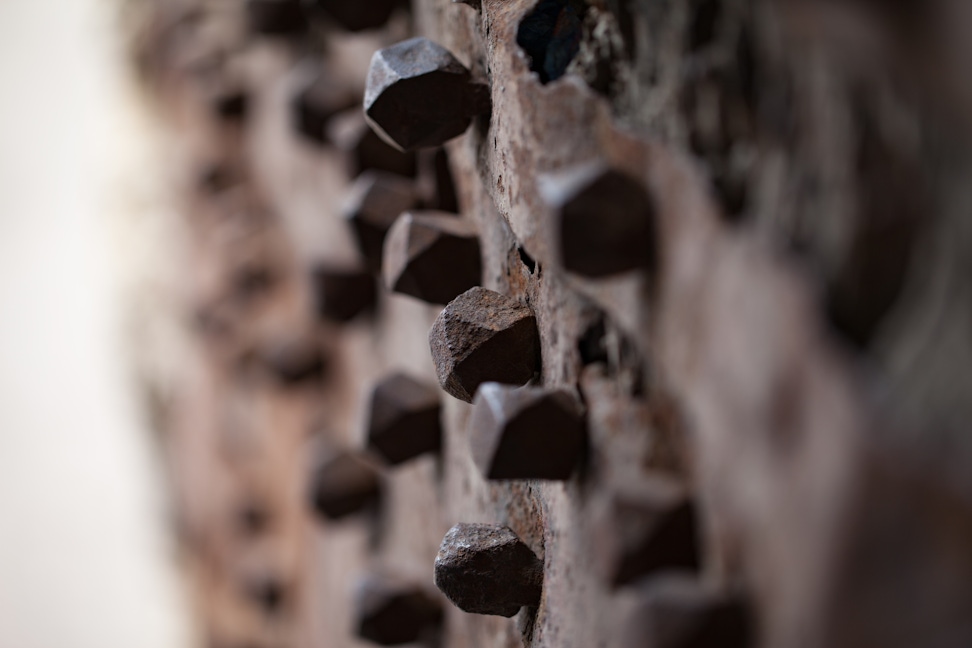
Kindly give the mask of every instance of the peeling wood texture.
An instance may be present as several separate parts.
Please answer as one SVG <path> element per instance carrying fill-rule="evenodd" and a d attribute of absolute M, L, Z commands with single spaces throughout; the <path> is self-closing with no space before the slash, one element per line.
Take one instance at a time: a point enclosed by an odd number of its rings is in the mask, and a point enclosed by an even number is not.
<path fill-rule="evenodd" d="M 180 201 L 188 249 L 184 283 L 173 297 L 193 332 L 188 361 L 161 418 L 187 567 L 209 646 L 326 647 L 368 645 L 356 635 L 355 582 L 387 573 L 432 597 L 435 555 L 448 529 L 461 522 L 506 527 L 543 562 L 542 596 L 510 618 L 464 613 L 441 597 L 445 621 L 420 641 L 452 648 L 745 645 L 773 648 L 972 647 L 972 182 L 971 10 L 964 0 L 893 2 L 818 0 L 417 0 L 399 4 L 379 29 L 347 33 L 324 1 L 287 35 L 252 34 L 246 21 L 254 2 L 132 1 L 133 57 L 169 134 L 171 188 Z M 362 130 L 340 110 L 361 103 L 373 51 L 421 35 L 446 48 L 489 93 L 489 108 L 450 117 L 472 125 L 438 151 L 418 151 L 408 208 L 457 210 L 478 231 L 483 286 L 533 313 L 540 339 L 540 367 L 531 384 L 564 390 L 585 404 L 587 441 L 580 464 L 567 481 L 484 480 L 470 453 L 470 405 L 442 392 L 442 450 L 392 467 L 365 456 L 381 469 L 381 503 L 341 521 L 314 518 L 307 497 L 308 482 L 329 455 L 365 451 L 372 389 L 395 372 L 437 385 L 428 334 L 443 307 L 379 287 L 376 306 L 341 323 L 317 317 L 313 297 L 315 267 L 377 268 L 376 246 L 360 252 L 347 218 L 351 187 L 362 166 Z M 566 201 L 585 169 L 607 169 L 623 180 L 578 202 L 575 211 L 607 220 L 620 196 L 649 224 L 633 228 L 645 242 L 607 272 L 578 274 L 563 244 Z M 667 618 L 707 619 L 732 609 L 732 639 L 711 644 L 642 627 L 647 607 Z M 238 585 L 250 569 L 269 570 L 289 588 L 279 613 L 267 614 Z M 296 120 L 295 99 L 315 73 L 324 76 L 310 135 Z M 242 537 L 232 515 L 259 502 L 271 522 Z M 642 550 L 657 552 L 630 580 L 611 577 L 619 561 Z M 664 529 L 675 501 L 689 508 L 695 537 Z M 228 115 L 212 89 L 229 87 L 245 96 L 246 113 Z M 612 251 L 606 225 L 590 236 L 592 264 Z M 368 155 L 402 165 L 380 142 Z M 663 561 L 665 542 L 676 544 L 674 564 Z"/>

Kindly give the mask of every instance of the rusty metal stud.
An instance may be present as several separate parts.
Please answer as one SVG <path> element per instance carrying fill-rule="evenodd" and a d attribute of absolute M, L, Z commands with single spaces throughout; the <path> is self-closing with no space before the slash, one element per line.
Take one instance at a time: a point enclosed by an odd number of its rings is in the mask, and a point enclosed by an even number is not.
<path fill-rule="evenodd" d="M 669 572 L 650 579 L 638 590 L 638 600 L 624 629 L 622 647 L 630 648 L 648 645 L 654 648 L 746 648 L 752 644 L 751 619 L 747 608 L 738 598 L 711 592 L 692 574 Z"/>
<path fill-rule="evenodd" d="M 602 571 L 607 582 L 614 587 L 629 584 L 645 576 L 662 570 L 673 569 L 698 570 L 699 552 L 696 516 L 694 504 L 681 486 L 668 480 L 657 479 L 644 484 L 638 492 L 616 493 L 611 496 L 603 523 L 597 525 L 603 535 L 600 544 L 605 548 L 602 554 Z"/>
<path fill-rule="evenodd" d="M 474 224 L 453 214 L 441 212 L 409 212 L 400 215 L 388 232 L 385 242 L 382 268 L 385 287 L 391 291 L 409 295 L 433 304 L 445 304 L 467 290 L 480 284 L 482 274 L 478 234 Z"/>
<path fill-rule="evenodd" d="M 417 171 L 416 153 L 412 152 L 402 152 L 386 143 L 368 126 L 360 106 L 356 106 L 332 117 L 327 128 L 328 136 L 335 146 L 347 156 L 349 176 L 353 178 L 368 170 L 378 170 L 413 178 Z"/>
<path fill-rule="evenodd" d="M 399 0 L 368 0 L 364 2 L 357 2 L 346 0 L 308 0 L 308 5 L 348 31 L 354 32 L 378 28 L 386 23 L 394 10 L 403 3 Z"/>
<path fill-rule="evenodd" d="M 381 270 L 384 241 L 388 231 L 401 213 L 414 207 L 418 201 L 412 182 L 396 175 L 374 171 L 369 171 L 359 176 L 350 190 L 345 202 L 343 212 L 352 229 L 362 256 L 369 269 L 379 274 Z"/>
<path fill-rule="evenodd" d="M 390 143 L 403 150 L 437 147 L 466 131 L 474 117 L 489 112 L 489 90 L 486 85 L 472 81 L 470 72 L 445 48 L 422 37 L 407 40 L 376 52 L 371 61 L 364 102 L 365 113 L 370 125 Z"/>
<path fill-rule="evenodd" d="M 406 583 L 384 576 L 372 574 L 359 581 L 355 592 L 356 628 L 359 637 L 379 645 L 397 645 L 414 642 L 435 634 L 441 624 L 443 613 L 440 602 L 422 587 Z"/>
<path fill-rule="evenodd" d="M 341 452 L 328 458 L 315 470 L 311 480 L 310 493 L 311 506 L 318 515 L 330 520 L 337 520 L 375 505 L 380 497 L 380 476 L 375 466 L 361 456 L 350 452 Z"/>
<path fill-rule="evenodd" d="M 318 341 L 311 336 L 296 336 L 272 341 L 259 354 L 263 364 L 281 385 L 289 387 L 312 381 L 321 380 L 326 368 L 326 359 Z"/>
<path fill-rule="evenodd" d="M 474 461 L 486 479 L 535 479 L 564 480 L 569 478 L 578 464 L 584 449 L 586 427 L 582 409 L 575 396 L 566 390 L 537 387 L 516 388 L 489 382 L 481 384 L 477 392 L 469 424 L 469 437 Z"/>
<path fill-rule="evenodd" d="M 450 601 L 465 612 L 512 617 L 524 606 L 538 606 L 541 597 L 543 582 L 543 564 L 508 526 L 460 523 L 451 528 L 443 540 L 435 560 L 434 582 Z"/>
<path fill-rule="evenodd" d="M 241 535 L 250 537 L 262 535 L 272 524 L 272 514 L 264 505 L 256 501 L 250 500 L 243 503 L 235 512 L 235 526 Z"/>
<path fill-rule="evenodd" d="M 354 94 L 343 85 L 334 80 L 328 72 L 319 72 L 309 76 L 297 89 L 291 101 L 291 117 L 296 131 L 312 143 L 321 145 L 330 143 L 329 132 L 329 122 L 336 115 L 354 105 L 356 101 Z"/>
<path fill-rule="evenodd" d="M 278 285 L 280 278 L 273 268 L 263 263 L 250 261 L 243 263 L 233 271 L 230 280 L 230 290 L 233 297 L 241 303 L 248 304 L 270 293 Z"/>
<path fill-rule="evenodd" d="M 286 607 L 289 596 L 287 585 L 278 577 L 272 574 L 262 574 L 258 576 L 251 576 L 244 582 L 243 587 L 244 594 L 255 604 L 268 614 L 278 614 Z"/>
<path fill-rule="evenodd" d="M 368 433 L 368 446 L 390 464 L 395 465 L 429 452 L 437 452 L 441 445 L 440 400 L 438 391 L 432 386 L 401 373 L 396 373 L 382 380 L 372 392 Z"/>
<path fill-rule="evenodd" d="M 435 151 L 425 152 L 423 157 L 424 167 L 423 172 L 431 176 L 433 187 L 431 198 L 427 200 L 427 208 L 454 213 L 459 213 L 458 199 L 454 180 L 450 166 L 448 155 L 445 149 L 439 149 Z"/>
<path fill-rule="evenodd" d="M 525 385 L 540 369 L 540 340 L 535 316 L 529 307 L 511 298 L 481 287 L 476 287 L 467 291 L 449 303 L 436 319 L 429 334 L 431 352 L 440 384 L 446 392 L 461 400 L 471 403 L 476 390 L 482 382 L 496 382 L 515 385 Z"/>
<path fill-rule="evenodd" d="M 245 91 L 238 89 L 227 89 L 227 90 L 215 93 L 211 100 L 211 106 L 214 114 L 221 119 L 228 121 L 241 121 L 245 119 L 247 115 L 249 107 L 249 96 Z"/>
<path fill-rule="evenodd" d="M 374 277 L 371 272 L 327 265 L 319 265 L 312 270 L 312 287 L 316 311 L 321 318 L 340 323 L 348 322 L 360 314 L 374 308 L 377 294 Z"/>
<path fill-rule="evenodd" d="M 250 28 L 254 33 L 270 36 L 279 36 L 303 33 L 307 27 L 305 12 L 300 0 L 247 0 L 246 5 L 247 16 Z"/>
<path fill-rule="evenodd" d="M 210 194 L 215 194 L 227 190 L 240 182 L 239 175 L 236 170 L 229 165 L 224 163 L 212 163 L 201 169 L 198 178 L 198 186 L 201 191 Z"/>
<path fill-rule="evenodd" d="M 553 212 L 561 262 L 565 269 L 583 276 L 598 278 L 636 269 L 653 269 L 655 264 L 655 210 L 653 201 L 640 183 L 627 175 L 600 162 L 594 162 L 559 173 L 542 177 L 539 186 L 542 197 Z"/>

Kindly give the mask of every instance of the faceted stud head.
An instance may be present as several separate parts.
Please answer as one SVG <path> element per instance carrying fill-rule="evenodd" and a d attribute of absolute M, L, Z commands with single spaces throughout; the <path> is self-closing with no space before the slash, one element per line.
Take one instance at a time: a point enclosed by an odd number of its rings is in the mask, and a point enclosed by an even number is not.
<path fill-rule="evenodd" d="M 303 7 L 300 0 L 247 0 L 246 5 L 247 16 L 250 28 L 255 33 L 267 36 L 283 36 L 302 33 L 307 29 L 307 22 Z"/>
<path fill-rule="evenodd" d="M 515 388 L 494 383 L 483 383 L 477 391 L 469 424 L 469 436 L 474 460 L 486 479 L 537 479 L 564 480 L 569 478 L 581 458 L 585 441 L 585 422 L 580 405 L 572 394 L 564 390 L 541 388 Z"/>
<path fill-rule="evenodd" d="M 440 401 L 438 389 L 404 374 L 393 374 L 379 383 L 372 393 L 368 434 L 368 446 L 390 464 L 395 465 L 429 452 L 437 452 L 441 447 Z"/>
<path fill-rule="evenodd" d="M 653 202 L 640 182 L 598 161 L 560 173 L 543 177 L 539 185 L 541 195 L 553 212 L 561 262 L 565 269 L 583 276 L 598 278 L 637 269 L 653 269 L 655 261 L 655 211 Z"/>
<path fill-rule="evenodd" d="M 337 520 L 358 512 L 376 504 L 380 495 L 380 478 L 377 469 L 367 461 L 361 457 L 349 452 L 341 452 L 323 461 L 314 472 L 312 476 L 309 495 L 313 510 L 322 517 L 331 520 Z"/>
<path fill-rule="evenodd" d="M 434 579 L 436 586 L 458 607 L 466 612 L 511 617 L 522 607 L 539 605 L 543 581 L 543 565 L 531 549 L 524 544 L 510 528 L 504 526 L 480 524 L 457 524 L 445 536 L 435 560 Z"/>
<path fill-rule="evenodd" d="M 481 287 L 475 287 L 462 294 L 447 305 L 435 320 L 429 335 L 431 352 L 440 384 L 444 390 L 458 399 L 471 402 L 478 386 L 485 381 L 516 385 L 524 385 L 540 370 L 540 342 L 536 319 L 530 308 L 511 298 Z"/>
<path fill-rule="evenodd" d="M 354 183 L 346 199 L 344 207 L 344 216 L 351 227 L 363 259 L 371 271 L 378 273 L 381 268 L 384 241 L 388 231 L 401 213 L 415 206 L 418 199 L 412 182 L 405 178 L 387 173 L 372 171 L 361 174 Z"/>
<path fill-rule="evenodd" d="M 333 79 L 330 74 L 318 72 L 308 77 L 297 89 L 291 101 L 291 116 L 295 130 L 311 143 L 322 145 L 330 143 L 329 122 L 337 114 L 355 104 L 354 96 L 341 84 Z"/>
<path fill-rule="evenodd" d="M 369 0 L 365 2 L 350 2 L 346 0 L 311 0 L 310 6 L 318 10 L 346 30 L 354 32 L 379 28 L 387 22 L 394 9 L 402 2 L 398 0 Z"/>
<path fill-rule="evenodd" d="M 287 584 L 279 577 L 270 573 L 250 575 L 243 584 L 244 593 L 253 603 L 261 608 L 266 613 L 271 615 L 279 613 L 287 606 L 289 595 Z"/>
<path fill-rule="evenodd" d="M 369 127 L 360 106 L 357 106 L 334 116 L 330 121 L 327 128 L 328 137 L 346 157 L 349 176 L 353 178 L 368 170 L 377 170 L 408 177 L 416 176 L 418 168 L 415 152 L 402 152 L 388 144 Z"/>
<path fill-rule="evenodd" d="M 312 336 L 294 336 L 276 339 L 270 342 L 260 353 L 262 364 L 282 387 L 294 387 L 322 379 L 327 365 L 324 354 L 318 341 Z"/>
<path fill-rule="evenodd" d="M 358 582 L 355 594 L 356 626 L 359 637 L 379 645 L 397 645 L 415 642 L 434 633 L 441 624 L 442 616 L 442 607 L 439 601 L 421 587 L 378 575 L 370 575 Z"/>
<path fill-rule="evenodd" d="M 407 40 L 376 52 L 371 61 L 364 101 L 365 114 L 370 125 L 390 143 L 402 150 L 436 147 L 461 134 L 469 127 L 473 117 L 488 110 L 488 96 L 484 86 L 472 82 L 470 73 L 448 50 L 425 38 L 420 37 Z"/>
<path fill-rule="evenodd" d="M 629 584 L 645 576 L 665 570 L 677 569 L 695 571 L 700 563 L 695 509 L 692 501 L 681 486 L 666 479 L 658 479 L 648 483 L 638 492 L 614 493 L 608 498 L 604 513 L 597 526 L 601 531 L 600 545 L 604 548 L 600 561 L 605 580 L 613 587 Z"/>
<path fill-rule="evenodd" d="M 752 644 L 751 618 L 747 607 L 740 598 L 714 592 L 705 587 L 693 574 L 669 572 L 650 579 L 637 592 L 638 600 L 624 629 L 622 645 L 626 648 L 648 645 L 659 648 L 708 648 L 712 646 L 723 648 L 746 648 Z"/>
<path fill-rule="evenodd" d="M 441 212 L 404 212 L 389 230 L 384 246 L 383 269 L 385 287 L 392 291 L 409 295 L 433 304 L 445 304 L 467 290 L 479 284 L 481 280 L 480 248 L 477 231 L 472 223 L 454 215 Z"/>
<path fill-rule="evenodd" d="M 374 306 L 376 298 L 375 278 L 371 273 L 353 269 L 319 265 L 313 270 L 312 277 L 313 296 L 317 313 L 321 318 L 339 323 L 347 322 Z"/>

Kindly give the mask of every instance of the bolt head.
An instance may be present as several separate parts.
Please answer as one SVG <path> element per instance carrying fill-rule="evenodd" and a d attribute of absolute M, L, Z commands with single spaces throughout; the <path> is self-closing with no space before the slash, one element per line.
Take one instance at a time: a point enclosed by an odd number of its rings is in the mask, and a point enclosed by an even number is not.
<path fill-rule="evenodd" d="M 465 612 L 510 617 L 515 615 L 522 606 L 538 606 L 542 592 L 543 565 L 530 548 L 525 545 L 510 528 L 498 525 L 460 523 L 454 526 L 444 537 L 435 561 L 434 572 L 435 584 L 451 602 Z"/>
<path fill-rule="evenodd" d="M 480 246 L 475 226 L 468 220 L 442 212 L 417 212 L 409 211 L 400 215 L 389 231 L 384 244 L 383 271 L 385 287 L 392 291 L 409 295 L 432 304 L 445 304 L 481 282 Z"/>
<path fill-rule="evenodd" d="M 700 565 L 697 524 L 694 503 L 681 486 L 667 479 L 657 479 L 647 483 L 636 492 L 616 492 L 611 494 L 596 527 L 600 530 L 599 546 L 604 547 L 600 567 L 606 581 L 613 587 L 628 585 L 648 575 L 671 569 L 696 571 Z"/>
<path fill-rule="evenodd" d="M 655 210 L 653 201 L 640 182 L 600 162 L 594 162 L 560 173 L 542 177 L 539 184 L 541 195 L 553 213 L 560 260 L 565 269 L 586 277 L 599 278 L 637 269 L 653 270 L 655 263 Z"/>
<path fill-rule="evenodd" d="M 400 151 L 387 143 L 373 131 L 366 121 L 360 104 L 333 117 L 327 127 L 328 136 L 336 148 L 343 152 L 346 157 L 349 176 L 353 178 L 368 170 L 377 170 L 411 178 L 416 176 L 418 166 L 415 153 Z"/>
<path fill-rule="evenodd" d="M 701 583 L 695 575 L 681 572 L 669 572 L 652 578 L 637 590 L 638 601 L 624 629 L 622 646 L 631 648 L 647 645 L 663 648 L 708 648 L 712 646 L 723 648 L 745 648 L 751 645 L 751 620 L 747 607 L 739 598 L 714 592 Z"/>
<path fill-rule="evenodd" d="M 317 313 L 321 318 L 338 323 L 345 323 L 374 307 L 377 295 L 374 277 L 371 273 L 359 270 L 323 265 L 319 265 L 312 271 L 312 289 Z"/>
<path fill-rule="evenodd" d="M 369 0 L 365 2 L 350 2 L 346 0 L 308 0 L 307 4 L 311 9 L 316 10 L 346 30 L 353 32 L 379 28 L 385 24 L 397 6 L 404 4 L 399 0 Z"/>
<path fill-rule="evenodd" d="M 358 636 L 378 645 L 397 645 L 415 642 L 434 631 L 442 622 L 442 608 L 440 601 L 423 588 L 386 577 L 372 574 L 358 582 L 355 593 L 356 624 Z"/>
<path fill-rule="evenodd" d="M 310 492 L 311 506 L 316 513 L 326 519 L 338 520 L 377 504 L 380 494 L 380 477 L 376 468 L 369 462 L 360 456 L 350 452 L 341 452 L 322 461 L 311 477 Z"/>
<path fill-rule="evenodd" d="M 249 104 L 249 96 L 247 92 L 241 89 L 235 88 L 230 88 L 217 93 L 213 96 L 211 105 L 214 114 L 218 117 L 229 122 L 238 122 L 244 120 L 248 114 Z"/>
<path fill-rule="evenodd" d="M 363 259 L 370 270 L 378 274 L 381 270 L 384 241 L 389 229 L 401 213 L 414 207 L 418 200 L 412 181 L 392 174 L 375 171 L 370 171 L 360 175 L 353 185 L 345 201 L 343 210 L 344 216 L 351 228 Z"/>
<path fill-rule="evenodd" d="M 329 130 L 329 123 L 334 116 L 354 105 L 355 101 L 354 95 L 343 85 L 336 81 L 328 72 L 318 72 L 310 75 L 299 84 L 291 101 L 291 117 L 295 130 L 312 144 L 322 145 L 330 143 Z"/>
<path fill-rule="evenodd" d="M 365 116 L 372 128 L 388 142 L 401 150 L 412 150 L 439 146 L 466 131 L 475 115 L 482 111 L 482 91 L 472 84 L 470 72 L 446 49 L 426 38 L 419 37 L 407 40 L 376 52 L 371 61 L 364 101 Z"/>
<path fill-rule="evenodd" d="M 280 578 L 272 574 L 263 574 L 249 577 L 243 585 L 244 593 L 254 604 L 258 606 L 267 614 L 278 614 L 287 606 L 289 596 L 288 587 Z"/>
<path fill-rule="evenodd" d="M 271 341 L 260 353 L 263 365 L 282 387 L 293 387 L 322 379 L 327 365 L 324 354 L 318 341 L 311 335 L 281 338 Z"/>
<path fill-rule="evenodd" d="M 536 387 L 515 388 L 494 383 L 483 383 L 477 391 L 469 424 L 469 437 L 474 461 L 486 479 L 536 479 L 567 480 L 578 465 L 584 449 L 586 426 L 581 406 L 574 395 L 565 390 Z"/>
<path fill-rule="evenodd" d="M 475 287 L 460 295 L 446 306 L 436 319 L 429 334 L 430 348 L 440 384 L 445 391 L 461 400 L 472 402 L 476 389 L 484 382 L 496 382 L 515 385 L 525 385 L 540 369 L 540 340 L 535 316 L 530 308 L 514 299 L 481 287 Z"/>
<path fill-rule="evenodd" d="M 300 0 L 247 0 L 246 5 L 247 16 L 250 28 L 255 33 L 267 36 L 283 36 L 302 33 L 307 29 L 307 20 Z"/>
<path fill-rule="evenodd" d="M 376 385 L 372 393 L 368 434 L 368 446 L 390 464 L 395 465 L 429 452 L 437 452 L 441 446 L 440 400 L 438 390 L 433 386 L 398 372 L 386 378 Z"/>

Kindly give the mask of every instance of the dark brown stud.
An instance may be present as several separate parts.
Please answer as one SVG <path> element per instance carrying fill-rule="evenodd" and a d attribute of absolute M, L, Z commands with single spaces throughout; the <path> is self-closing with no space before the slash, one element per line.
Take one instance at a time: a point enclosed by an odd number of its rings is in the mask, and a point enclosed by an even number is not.
<path fill-rule="evenodd" d="M 261 503 L 252 499 L 241 504 L 235 513 L 234 520 L 236 528 L 240 534 L 246 537 L 253 537 L 261 535 L 268 530 L 272 523 L 272 515 L 269 509 Z"/>
<path fill-rule="evenodd" d="M 426 201 L 427 208 L 445 212 L 458 213 L 459 209 L 458 198 L 447 151 L 443 148 L 433 151 L 425 151 L 422 155 L 422 167 L 421 174 L 430 177 L 432 186 L 430 196 Z"/>
<path fill-rule="evenodd" d="M 338 520 L 377 504 L 380 494 L 380 479 L 378 471 L 375 466 L 361 456 L 348 452 L 340 452 L 324 461 L 314 472 L 311 482 L 310 492 L 311 506 L 318 515 L 330 520 Z"/>
<path fill-rule="evenodd" d="M 412 152 L 402 152 L 385 142 L 369 127 L 359 104 L 335 116 L 328 125 L 327 131 L 330 139 L 337 148 L 347 155 L 348 175 L 353 178 L 368 170 L 377 170 L 413 178 L 417 172 L 416 154 Z"/>
<path fill-rule="evenodd" d="M 451 528 L 443 540 L 435 560 L 434 582 L 450 601 L 465 612 L 510 617 L 514 615 L 524 606 L 538 606 L 541 597 L 543 581 L 543 564 L 508 526 L 460 523 Z"/>
<path fill-rule="evenodd" d="M 326 369 L 325 357 L 318 341 L 312 336 L 307 335 L 274 340 L 261 351 L 260 356 L 263 364 L 282 386 L 294 386 L 321 379 Z"/>
<path fill-rule="evenodd" d="M 312 272 L 312 287 L 316 311 L 319 317 L 338 323 L 345 323 L 374 307 L 377 294 L 374 277 L 370 272 L 323 264 L 316 266 Z"/>
<path fill-rule="evenodd" d="M 249 96 L 244 90 L 236 88 L 227 88 L 214 93 L 211 100 L 211 106 L 214 114 L 222 120 L 232 122 L 242 121 L 246 118 L 249 107 Z"/>
<path fill-rule="evenodd" d="M 486 85 L 472 81 L 470 72 L 445 48 L 422 37 L 407 40 L 376 52 L 371 61 L 364 102 L 365 113 L 370 125 L 390 143 L 403 150 L 437 147 L 466 131 L 474 117 L 489 112 L 489 91 Z"/>
<path fill-rule="evenodd" d="M 416 206 L 417 198 L 412 182 L 399 176 L 375 171 L 363 173 L 354 183 L 345 202 L 344 214 L 352 229 L 362 256 L 370 270 L 379 274 L 381 270 L 384 240 L 389 229 L 400 214 Z"/>
<path fill-rule="evenodd" d="M 637 493 L 617 493 L 611 496 L 603 523 L 598 525 L 602 532 L 601 545 L 604 549 L 602 556 L 605 580 L 613 587 L 629 584 L 647 575 L 667 569 L 697 570 L 700 563 L 695 506 L 682 487 L 668 480 L 659 479 L 645 484 Z"/>
<path fill-rule="evenodd" d="M 358 582 L 355 594 L 356 624 L 358 636 L 377 645 L 397 645 L 414 642 L 435 636 L 441 624 L 443 610 L 439 600 L 422 587 L 379 575 L 370 575 Z"/>
<path fill-rule="evenodd" d="M 445 304 L 481 282 L 481 264 L 478 234 L 474 224 L 453 214 L 441 212 L 416 212 L 408 211 L 399 216 L 389 231 L 384 245 L 383 266 L 384 285 L 391 291 L 409 295 L 433 304 Z"/>
<path fill-rule="evenodd" d="M 357 2 L 346 0 L 310 0 L 309 5 L 318 12 L 346 30 L 354 32 L 378 28 L 385 24 L 397 6 L 403 4 L 398 0 L 368 0 L 364 2 Z"/>
<path fill-rule="evenodd" d="M 752 644 L 751 621 L 749 611 L 739 598 L 714 592 L 707 588 L 692 574 L 669 572 L 649 579 L 638 590 L 638 601 L 625 627 L 622 645 L 626 648 L 649 646 L 656 648 L 746 648 Z"/>
<path fill-rule="evenodd" d="M 329 144 L 329 122 L 336 114 L 353 106 L 356 102 L 355 96 L 342 84 L 334 80 L 329 72 L 318 72 L 309 76 L 296 90 L 291 103 L 291 111 L 294 127 L 298 133 L 314 144 L 320 145 Z"/>
<path fill-rule="evenodd" d="M 307 27 L 307 22 L 304 9 L 300 0 L 247 0 L 246 5 L 247 16 L 251 30 L 255 33 L 270 36 L 282 36 L 303 33 Z"/>
<path fill-rule="evenodd" d="M 381 381 L 372 392 L 368 433 L 368 446 L 390 464 L 395 465 L 429 452 L 437 452 L 441 447 L 440 399 L 438 389 L 404 374 L 396 373 Z"/>
<path fill-rule="evenodd" d="M 264 263 L 251 261 L 242 263 L 233 270 L 230 279 L 230 290 L 233 297 L 242 304 L 249 304 L 271 293 L 278 284 L 280 279 L 274 269 Z"/>
<path fill-rule="evenodd" d="M 288 601 L 288 588 L 282 580 L 273 574 L 263 574 L 247 578 L 243 585 L 243 589 L 246 596 L 266 613 L 271 615 L 280 613 L 285 608 Z"/>
<path fill-rule="evenodd" d="M 472 402 L 476 390 L 482 382 L 496 382 L 521 386 L 529 382 L 540 369 L 540 340 L 535 316 L 529 307 L 511 298 L 481 287 L 476 287 L 467 291 L 449 303 L 436 319 L 429 335 L 431 352 L 440 384 L 446 392 L 463 401 Z"/>
<path fill-rule="evenodd" d="M 536 479 L 567 480 L 578 465 L 584 448 L 586 429 L 582 409 L 576 397 L 566 390 L 537 387 L 516 388 L 489 382 L 481 384 L 475 396 L 473 411 L 469 423 L 469 437 L 474 461 L 486 479 Z"/>
<path fill-rule="evenodd" d="M 198 178 L 198 186 L 201 191 L 210 194 L 215 194 L 226 190 L 240 183 L 240 178 L 235 169 L 228 164 L 222 163 L 212 163 L 201 169 Z"/>
<path fill-rule="evenodd" d="M 637 269 L 653 269 L 655 261 L 655 211 L 653 202 L 644 188 L 638 181 L 600 162 L 596 162 L 542 178 L 539 187 L 544 200 L 553 211 L 560 261 L 565 269 L 583 276 L 597 278 Z"/>

